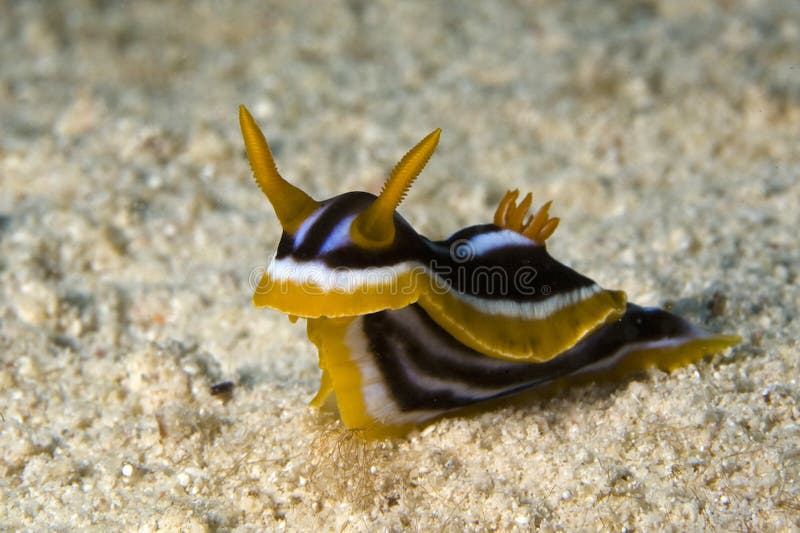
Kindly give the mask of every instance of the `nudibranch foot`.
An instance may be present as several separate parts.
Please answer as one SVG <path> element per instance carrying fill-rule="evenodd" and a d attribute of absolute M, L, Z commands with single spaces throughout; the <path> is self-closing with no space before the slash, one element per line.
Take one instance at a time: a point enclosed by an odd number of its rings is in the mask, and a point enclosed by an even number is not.
<path fill-rule="evenodd" d="M 322 319 L 308 321 L 308 336 L 317 346 L 324 375 L 320 395 L 334 394 L 342 420 L 349 429 L 368 429 L 374 435 L 396 434 L 467 406 L 521 392 L 609 378 L 618 379 L 649 367 L 671 370 L 738 343 L 739 337 L 708 334 L 679 317 L 662 310 L 629 304 L 622 318 L 601 328 L 551 360 L 541 363 L 510 362 L 488 357 L 461 344 L 433 321 L 420 306 L 414 305 L 395 311 L 385 311 L 354 318 L 334 320 Z"/>

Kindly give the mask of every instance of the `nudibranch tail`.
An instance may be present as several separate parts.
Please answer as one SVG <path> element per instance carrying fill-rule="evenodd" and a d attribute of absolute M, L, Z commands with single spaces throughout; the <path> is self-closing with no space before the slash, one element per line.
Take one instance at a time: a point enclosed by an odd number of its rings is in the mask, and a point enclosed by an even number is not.
<path fill-rule="evenodd" d="M 333 320 L 328 319 L 308 320 L 308 334 L 319 350 L 323 379 L 320 393 L 314 401 L 334 393 L 344 425 L 351 429 L 367 429 L 367 437 L 401 433 L 410 428 L 451 412 L 474 404 L 524 391 L 549 391 L 564 385 L 609 378 L 619 378 L 652 366 L 668 370 L 697 360 L 708 354 L 739 343 L 738 337 L 708 334 L 679 317 L 659 309 L 642 308 L 629 303 L 625 316 L 603 327 L 551 360 L 543 363 L 525 363 L 497 360 L 465 347 L 436 324 L 419 305 L 352 318 Z"/>
<path fill-rule="evenodd" d="M 287 182 L 279 173 L 267 141 L 252 116 L 244 106 L 240 104 L 239 113 L 240 125 L 246 148 L 248 158 L 256 181 L 259 187 L 271 203 L 282 226 L 286 232 L 293 233 L 307 217 L 318 208 L 319 204 L 303 191 Z"/>
<path fill-rule="evenodd" d="M 437 128 L 406 153 L 394 168 L 390 176 L 385 183 L 380 194 L 370 207 L 357 216 L 351 227 L 351 236 L 356 243 L 368 248 L 383 248 L 390 245 L 394 241 L 395 231 L 393 218 L 394 212 L 402 201 L 416 178 L 421 172 L 433 154 L 439 142 L 441 130 Z"/>
<path fill-rule="evenodd" d="M 532 202 L 532 196 L 529 192 L 517 206 L 516 201 L 520 190 L 510 190 L 502 197 L 494 216 L 494 224 L 499 227 L 514 231 L 527 237 L 538 244 L 543 244 L 555 231 L 560 219 L 556 217 L 549 218 L 549 210 L 553 200 L 548 201 L 539 208 L 535 214 L 531 215 L 523 222 Z"/>

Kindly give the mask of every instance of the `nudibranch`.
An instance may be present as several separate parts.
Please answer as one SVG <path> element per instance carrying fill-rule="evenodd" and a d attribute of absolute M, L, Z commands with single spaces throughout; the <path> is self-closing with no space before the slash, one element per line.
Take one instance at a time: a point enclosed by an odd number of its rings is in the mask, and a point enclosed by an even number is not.
<path fill-rule="evenodd" d="M 627 373 L 653 365 L 669 369 L 739 342 L 737 337 L 708 334 L 666 311 L 642 308 L 628 303 L 624 291 L 607 290 L 549 256 L 545 245 L 560 221 L 549 216 L 550 201 L 528 216 L 533 201 L 530 193 L 518 202 L 519 191 L 509 191 L 500 202 L 492 223 L 467 227 L 438 242 L 418 234 L 396 210 L 433 153 L 439 141 L 440 130 L 433 131 L 408 152 L 394 168 L 378 196 L 365 192 L 350 192 L 319 202 L 280 176 L 268 144 L 252 116 L 241 105 L 239 117 L 246 150 L 256 182 L 271 203 L 283 230 L 275 255 L 263 275 L 253 297 L 254 304 L 308 320 L 308 337 L 317 346 L 323 375 L 320 390 L 311 404 L 320 405 L 333 394 L 346 427 L 390 431 L 421 423 L 466 405 L 560 382 Z"/>

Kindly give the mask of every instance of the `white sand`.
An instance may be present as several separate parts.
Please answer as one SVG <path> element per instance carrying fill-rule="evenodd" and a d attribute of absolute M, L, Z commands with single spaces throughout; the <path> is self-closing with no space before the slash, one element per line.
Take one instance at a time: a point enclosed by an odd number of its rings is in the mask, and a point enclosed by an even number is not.
<path fill-rule="evenodd" d="M 498 4 L 350 2 L 277 3 L 2 2 L 0 10 L 0 529 L 42 530 L 500 530 L 800 530 L 799 227 L 800 216 L 800 5 L 796 2 L 646 2 L 510 2 Z M 549 247 L 554 256 L 642 304 L 664 305 L 711 330 L 743 335 L 742 346 L 671 374 L 652 372 L 621 383 L 581 388 L 554 399 L 441 421 L 406 439 L 364 445 L 336 428 L 336 421 L 305 406 L 317 386 L 316 354 L 303 329 L 275 312 L 250 308 L 251 271 L 263 266 L 280 236 L 275 215 L 250 179 L 236 120 L 237 104 L 246 103 L 264 126 L 284 174 L 319 199 L 357 188 L 374 191 L 400 155 L 435 126 L 445 130 L 438 151 L 401 210 L 416 227 L 434 238 L 488 219 L 503 191 L 518 187 L 555 202 L 552 213 L 563 220 Z M 209 385 L 223 378 L 238 382 L 231 401 L 209 395 Z M 707 306 L 717 292 L 728 301 L 711 317 Z"/>

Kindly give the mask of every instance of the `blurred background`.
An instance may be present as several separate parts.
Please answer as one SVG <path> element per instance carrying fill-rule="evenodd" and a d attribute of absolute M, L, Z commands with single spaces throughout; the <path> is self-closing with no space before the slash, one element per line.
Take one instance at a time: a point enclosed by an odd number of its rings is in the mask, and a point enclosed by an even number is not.
<path fill-rule="evenodd" d="M 772 1 L 688 1 L 320 2 L 17 2 L 0 0 L 0 493 L 0 523 L 10 529 L 80 528 L 221 530 L 236 529 L 619 529 L 788 529 L 799 527 L 797 457 L 799 248 L 800 3 Z M 487 222 L 506 189 L 531 190 L 537 204 L 552 198 L 562 224 L 548 244 L 554 256 L 641 304 L 667 305 L 710 330 L 741 334 L 746 342 L 732 353 L 670 375 L 657 373 L 613 387 L 583 389 L 543 404 L 439 422 L 423 435 L 364 448 L 355 463 L 374 469 L 358 502 L 346 495 L 355 489 L 312 460 L 323 421 L 306 406 L 319 381 L 315 353 L 301 325 L 293 326 L 277 313 L 250 308 L 252 273 L 266 264 L 281 234 L 276 218 L 250 178 L 237 123 L 237 105 L 246 104 L 263 127 L 284 176 L 320 200 L 349 190 L 377 191 L 387 173 L 407 149 L 436 126 L 443 129 L 442 144 L 400 210 L 423 234 L 439 239 L 466 225 Z M 237 383 L 231 401 L 211 397 L 208 386 L 225 378 Z"/>

